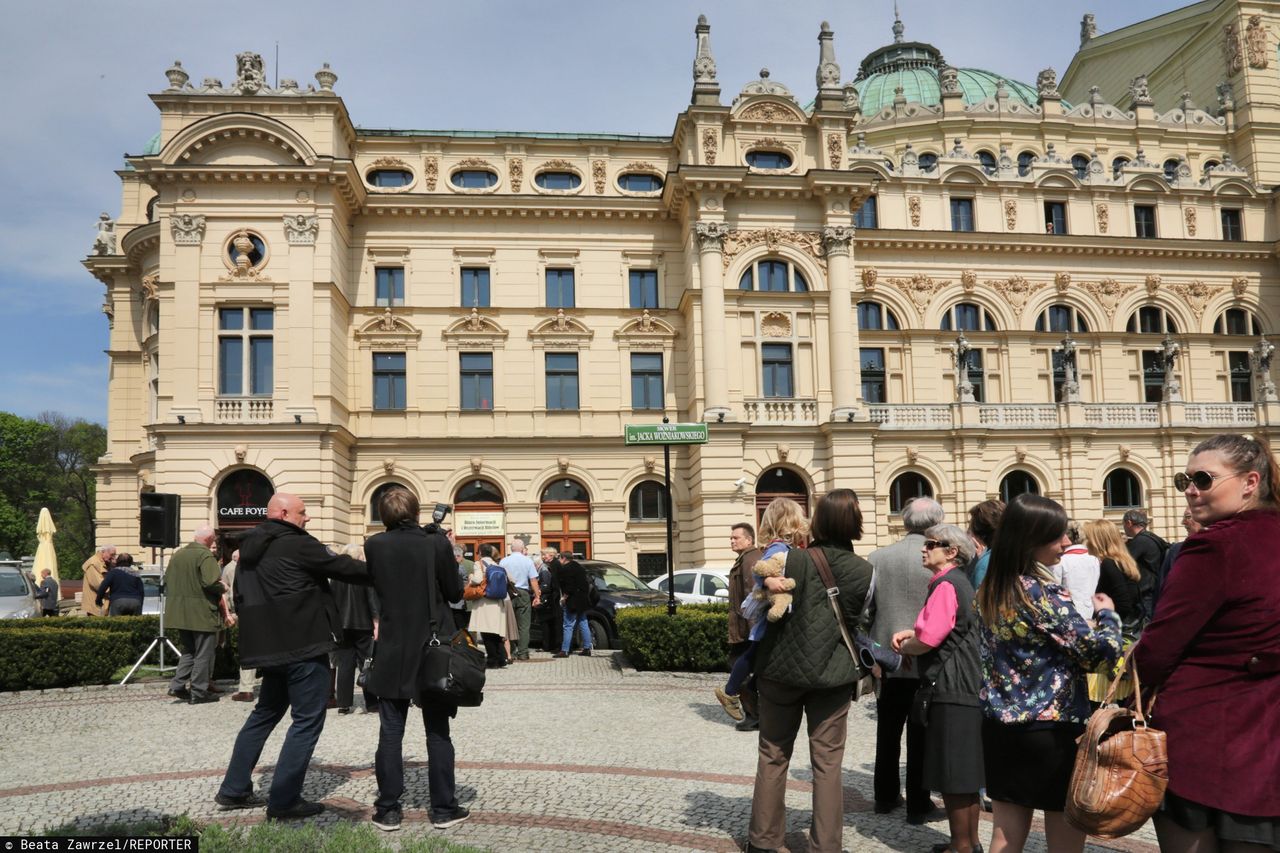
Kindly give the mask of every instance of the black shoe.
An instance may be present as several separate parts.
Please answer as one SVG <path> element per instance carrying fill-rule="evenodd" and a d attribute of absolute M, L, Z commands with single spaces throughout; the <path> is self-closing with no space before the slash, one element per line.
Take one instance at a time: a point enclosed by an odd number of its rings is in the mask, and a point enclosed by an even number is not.
<path fill-rule="evenodd" d="M 588 649 L 583 649 L 578 653 L 582 656 L 592 656 L 592 651 L 589 647 Z"/>
<path fill-rule="evenodd" d="M 468 809 L 459 805 L 450 813 L 433 814 L 431 820 L 432 826 L 437 829 L 443 829 L 451 827 L 460 823 L 466 820 L 470 817 L 470 813 Z"/>
<path fill-rule="evenodd" d="M 876 814 L 888 814 L 900 807 L 904 804 L 904 799 L 901 797 L 890 803 L 885 803 L 877 801 L 874 806 L 874 810 Z"/>
<path fill-rule="evenodd" d="M 170 689 L 166 692 L 168 696 L 182 702 L 189 702 L 192 697 L 192 695 L 187 688 L 181 688 L 177 690 Z"/>
<path fill-rule="evenodd" d="M 755 846 L 748 840 L 745 848 L 745 853 L 777 853 L 776 849 L 772 848 L 763 848 Z"/>
<path fill-rule="evenodd" d="M 931 853 L 946 853 L 950 848 L 949 843 L 942 843 L 940 844 L 935 844 L 931 849 Z M 983 845 L 978 844 L 973 846 L 972 853 L 984 853 Z"/>
<path fill-rule="evenodd" d="M 946 817 L 946 811 L 935 806 L 927 811 L 915 813 L 909 812 L 907 816 L 907 822 L 912 825 L 922 825 L 940 820 Z"/>
<path fill-rule="evenodd" d="M 337 712 L 341 715 L 348 715 L 353 713 L 353 707 L 338 707 Z"/>
<path fill-rule="evenodd" d="M 215 703 L 219 701 L 220 695 L 208 694 L 199 697 L 192 694 L 187 702 L 192 705 Z"/>
<path fill-rule="evenodd" d="M 570 655 L 566 652 L 562 651 L 558 651 L 553 654 L 553 658 L 566 658 Z"/>
<path fill-rule="evenodd" d="M 759 721 L 758 717 L 746 716 L 743 720 L 735 724 L 735 729 L 744 732 L 759 731 Z"/>
<path fill-rule="evenodd" d="M 244 795 L 232 797 L 219 793 L 215 795 L 215 803 L 219 811 L 224 811 L 262 807 L 266 805 L 266 798 L 251 792 Z"/>
<path fill-rule="evenodd" d="M 324 812 L 325 806 L 321 803 L 308 801 L 300 797 L 293 805 L 283 809 L 274 810 L 268 807 L 266 816 L 270 820 L 281 820 L 300 819 L 314 816 Z"/>
<path fill-rule="evenodd" d="M 376 810 L 372 818 L 372 822 L 374 826 L 381 830 L 390 832 L 399 830 L 401 826 L 402 816 L 402 811 L 398 807 L 385 810 Z"/>

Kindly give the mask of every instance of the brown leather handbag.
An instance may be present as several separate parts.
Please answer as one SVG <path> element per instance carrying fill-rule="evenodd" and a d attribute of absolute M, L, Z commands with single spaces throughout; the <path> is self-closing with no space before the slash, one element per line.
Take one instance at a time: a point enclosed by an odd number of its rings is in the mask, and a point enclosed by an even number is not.
<path fill-rule="evenodd" d="M 1168 763 L 1165 732 L 1150 728 L 1144 714 L 1138 675 L 1130 660 L 1127 667 L 1133 675 L 1133 710 L 1111 704 L 1120 678 L 1113 681 L 1103 706 L 1090 717 L 1085 733 L 1078 739 L 1078 748 L 1065 809 L 1068 822 L 1087 834 L 1107 839 L 1122 837 L 1135 831 L 1152 816 L 1162 801 L 1168 781 Z M 1146 711 L 1154 705 L 1154 696 Z"/>

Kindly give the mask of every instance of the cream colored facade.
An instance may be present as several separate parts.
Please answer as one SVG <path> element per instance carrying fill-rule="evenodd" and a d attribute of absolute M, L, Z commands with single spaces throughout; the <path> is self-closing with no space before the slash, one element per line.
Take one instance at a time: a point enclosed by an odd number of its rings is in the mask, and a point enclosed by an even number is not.
<path fill-rule="evenodd" d="M 754 517 L 757 498 L 797 479 L 807 496 L 852 486 L 868 512 L 867 549 L 896 536 L 890 504 L 895 479 L 917 474 L 953 517 L 1000 491 L 1011 471 L 1085 519 L 1146 506 L 1158 532 L 1173 537 L 1180 507 L 1170 479 L 1195 441 L 1220 430 L 1264 431 L 1280 419 L 1266 349 L 1253 330 L 1277 327 L 1276 212 L 1269 187 L 1280 181 L 1280 4 L 1209 0 L 1117 32 L 1096 36 L 1085 22 L 1081 49 L 1061 80 L 1045 72 L 1033 87 L 946 65 L 935 48 L 906 41 L 897 23 L 894 42 L 869 53 L 856 78 L 837 66 L 832 33 L 821 30 L 814 103 L 765 76 L 723 99 L 705 22 L 697 27 L 693 97 L 669 137 L 357 130 L 326 66 L 314 87 L 267 88 L 256 56 L 240 54 L 234 85 L 193 86 L 177 65 L 156 102 L 161 132 L 144 154 L 128 158 L 116 236 L 84 263 L 105 285 L 111 332 L 109 451 L 98 466 L 99 537 L 120 544 L 137 541 L 139 490 L 181 494 L 184 531 L 219 518 L 217 488 L 232 471 L 251 469 L 308 501 L 314 534 L 328 542 L 356 541 L 377 530 L 368 507 L 376 489 L 390 481 L 408 484 L 428 506 L 481 479 L 503 499 L 475 519 L 502 533 L 547 540 L 546 521 L 564 509 L 593 556 L 640 568 L 640 555 L 665 552 L 664 524 L 631 519 L 631 491 L 661 477 L 661 450 L 623 447 L 623 425 L 659 421 L 665 411 L 633 408 L 633 355 L 661 355 L 661 403 L 673 421 L 707 420 L 711 442 L 673 451 L 677 565 L 728 564 L 728 526 Z M 222 329 L 226 309 L 271 309 L 268 387 L 255 389 L 247 360 L 238 393 L 228 393 L 226 337 L 248 350 L 254 330 Z M 548 405 L 548 355 L 577 355 L 578 408 L 563 411 Z M 375 354 L 403 355 L 404 407 L 377 408 L 375 370 Z M 462 357 L 491 354 L 492 394 L 468 409 Z M 543 503 L 544 491 L 568 480 L 586 491 L 590 509 Z M 490 304 L 463 303 L 463 271 L 487 269 Z M 379 304 L 379 269 L 403 269 L 403 302 Z M 656 276 L 657 307 L 632 307 L 631 273 Z M 572 270 L 573 303 L 559 308 L 547 282 Z M 1069 331 L 1079 391 L 1054 364 Z M 959 375 L 955 347 L 981 352 L 982 374 Z M 871 310 L 872 302 L 893 313 L 898 330 L 866 329 Z M 1178 349 L 1168 370 L 1149 354 Z M 786 291 L 763 290 L 777 273 Z"/>

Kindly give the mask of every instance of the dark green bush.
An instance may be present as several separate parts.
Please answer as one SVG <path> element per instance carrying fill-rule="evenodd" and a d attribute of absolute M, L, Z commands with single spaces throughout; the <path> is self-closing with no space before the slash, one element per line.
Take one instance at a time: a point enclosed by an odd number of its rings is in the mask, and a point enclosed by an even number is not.
<path fill-rule="evenodd" d="M 724 604 L 679 605 L 675 616 L 668 616 L 665 606 L 628 608 L 617 612 L 616 620 L 623 650 L 633 665 L 640 670 L 725 671 L 728 664 L 727 624 L 728 607 Z"/>
<path fill-rule="evenodd" d="M 115 672 L 130 661 L 130 645 L 126 635 L 102 630 L 64 630 L 43 626 L 15 628 L 3 624 L 0 628 L 0 691 L 38 689 L 107 683 Z"/>

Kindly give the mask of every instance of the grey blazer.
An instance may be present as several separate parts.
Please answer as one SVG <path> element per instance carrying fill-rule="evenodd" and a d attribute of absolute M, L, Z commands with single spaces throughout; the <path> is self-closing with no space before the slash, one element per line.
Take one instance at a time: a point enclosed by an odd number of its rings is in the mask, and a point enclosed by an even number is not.
<path fill-rule="evenodd" d="M 874 594 L 865 616 L 866 630 L 877 643 L 889 648 L 894 633 L 912 628 L 927 599 L 932 573 L 922 563 L 923 534 L 911 533 L 898 542 L 872 552 L 868 558 L 875 570 Z M 919 678 L 917 669 L 904 669 L 885 675 L 889 678 Z"/>

